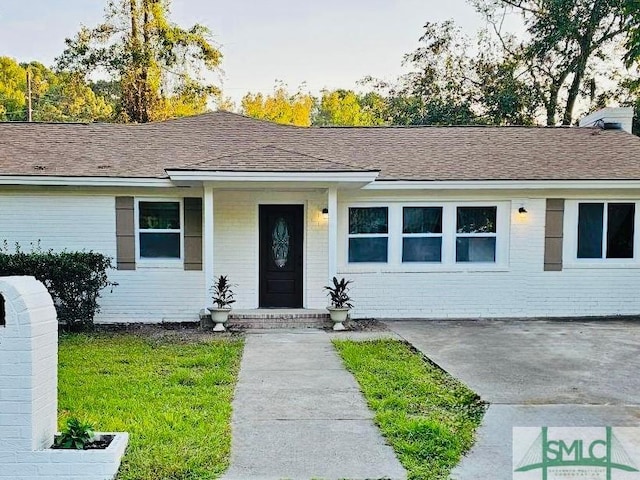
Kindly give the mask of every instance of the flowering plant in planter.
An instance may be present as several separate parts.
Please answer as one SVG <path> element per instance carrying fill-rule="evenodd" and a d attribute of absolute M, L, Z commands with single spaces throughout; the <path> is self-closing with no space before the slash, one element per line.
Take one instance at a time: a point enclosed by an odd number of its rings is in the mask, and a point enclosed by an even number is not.
<path fill-rule="evenodd" d="M 330 304 L 327 308 L 330 314 L 331 319 L 334 323 L 333 329 L 337 331 L 345 330 L 343 323 L 347 318 L 350 309 L 353 308 L 349 294 L 349 285 L 353 282 L 344 278 L 340 280 L 333 276 L 332 285 L 326 286 L 323 288 L 328 291 L 327 295 L 330 299 Z"/>

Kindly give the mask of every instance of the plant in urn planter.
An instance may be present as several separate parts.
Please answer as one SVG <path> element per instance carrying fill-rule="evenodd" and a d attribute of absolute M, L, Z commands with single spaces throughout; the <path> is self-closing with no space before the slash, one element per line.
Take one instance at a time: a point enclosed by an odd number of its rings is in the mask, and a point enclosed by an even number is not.
<path fill-rule="evenodd" d="M 226 330 L 225 325 L 231 311 L 231 304 L 235 303 L 233 290 L 231 290 L 231 286 L 226 275 L 221 275 L 216 281 L 212 287 L 213 293 L 212 299 L 213 299 L 214 306 L 207 308 L 211 313 L 211 317 L 215 325 L 213 331 L 219 332 Z"/>
<path fill-rule="evenodd" d="M 353 282 L 344 278 L 339 280 L 335 277 L 332 278 L 333 285 L 323 287 L 328 291 L 327 295 L 330 299 L 330 304 L 327 308 L 330 314 L 330 318 L 334 323 L 333 330 L 338 331 L 346 330 L 343 321 L 346 321 L 349 311 L 354 306 L 350 303 L 351 299 L 348 294 L 349 288 L 347 286 Z"/>

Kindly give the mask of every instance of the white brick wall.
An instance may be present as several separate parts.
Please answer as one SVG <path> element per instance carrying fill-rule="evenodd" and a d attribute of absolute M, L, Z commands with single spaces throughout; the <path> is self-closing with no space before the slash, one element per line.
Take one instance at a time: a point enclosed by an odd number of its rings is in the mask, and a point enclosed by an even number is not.
<path fill-rule="evenodd" d="M 355 317 L 395 317 L 444 318 L 626 315 L 640 313 L 640 300 L 636 300 L 640 279 L 637 268 L 565 269 L 561 272 L 543 272 L 545 198 L 635 198 L 621 191 L 555 192 L 479 192 L 462 191 L 382 192 L 381 191 L 339 191 L 338 273 L 354 280 Z M 499 268 L 487 269 L 477 268 L 435 270 L 385 265 L 371 271 L 346 264 L 346 208 L 351 204 L 480 201 L 506 202 L 511 214 L 508 236 L 508 262 Z M 328 269 L 327 220 L 319 213 L 327 204 L 327 192 L 323 189 L 293 192 L 279 191 L 256 191 L 215 190 L 214 275 L 227 274 L 236 285 L 237 309 L 249 309 L 258 307 L 258 204 L 297 203 L 305 206 L 305 270 L 304 307 L 321 309 L 328 303 L 322 288 L 327 282 Z M 13 192 L 0 195 L 0 240 L 19 241 L 25 246 L 40 239 L 43 248 L 91 249 L 115 256 L 115 195 L 147 196 L 154 195 L 168 196 L 166 191 L 126 191 L 96 192 L 92 191 L 37 193 Z M 135 271 L 112 271 L 109 277 L 121 285 L 103 293 L 101 301 L 103 311 L 96 319 L 100 322 L 148 322 L 196 320 L 205 293 L 205 280 L 203 271 L 185 271 L 180 268 L 139 268 Z M 524 219 L 515 213 L 522 203 L 529 212 Z M 188 196 L 201 195 L 198 191 L 189 191 Z M 168 195 L 184 194 L 176 191 Z"/>
<path fill-rule="evenodd" d="M 354 280 L 352 291 L 356 307 L 353 317 L 404 318 L 547 317 L 622 315 L 640 314 L 640 301 L 636 293 L 640 290 L 640 270 L 635 268 L 585 269 L 565 269 L 560 272 L 543 272 L 546 198 L 524 198 L 519 195 L 510 195 L 428 192 L 418 195 L 397 192 L 385 199 L 404 204 L 420 201 L 467 201 L 485 198 L 487 202 L 506 200 L 511 201 L 511 222 L 509 236 L 509 262 L 503 268 L 483 270 L 481 266 L 464 270 L 435 271 L 426 267 L 421 271 L 411 270 L 402 266 L 381 266 L 378 272 L 367 272 L 357 266 L 346 264 L 344 247 L 339 262 L 339 273 Z M 363 202 L 380 202 L 381 194 L 358 192 L 341 198 L 340 207 L 343 214 L 350 203 Z M 576 195 L 569 192 L 555 192 L 547 195 L 551 198 L 568 198 Z M 619 198 L 619 193 L 599 192 L 596 197 L 605 198 Z M 516 212 L 523 203 L 528 212 L 522 219 Z M 343 240 L 345 232 L 341 231 L 339 236 Z"/>
<path fill-rule="evenodd" d="M 41 249 L 65 250 L 93 250 L 115 258 L 116 254 L 115 219 L 115 195 L 151 196 L 147 191 L 106 192 L 97 194 L 91 191 L 38 193 L 8 192 L 0 194 L 0 243 L 7 240 L 9 251 L 13 251 L 15 242 L 19 242 L 23 251 L 28 251 L 40 240 Z M 204 276 L 202 271 L 184 271 L 181 266 L 174 268 L 147 268 L 139 266 L 136 271 L 110 271 L 109 278 L 120 284 L 111 291 L 105 289 L 99 302 L 103 311 L 96 317 L 96 322 L 111 323 L 128 322 L 196 321 L 202 304 Z M 152 192 L 166 196 L 166 192 Z"/>
<path fill-rule="evenodd" d="M 228 275 L 232 283 L 238 285 L 235 289 L 237 301 L 234 307 L 240 309 L 258 308 L 258 213 L 260 204 L 302 204 L 305 208 L 304 258 L 306 268 L 304 280 L 305 286 L 303 303 L 306 308 L 322 308 L 327 304 L 321 288 L 326 284 L 328 273 L 327 221 L 320 213 L 327 203 L 327 192 L 264 192 L 214 191 L 214 217 L 215 221 L 214 248 L 214 275 Z"/>

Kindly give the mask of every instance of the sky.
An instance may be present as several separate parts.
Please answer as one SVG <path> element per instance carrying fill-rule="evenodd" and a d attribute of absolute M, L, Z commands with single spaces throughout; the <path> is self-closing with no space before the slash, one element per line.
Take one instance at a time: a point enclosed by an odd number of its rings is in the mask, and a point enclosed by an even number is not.
<path fill-rule="evenodd" d="M 172 0 L 172 19 L 185 28 L 197 22 L 210 27 L 224 55 L 221 81 L 224 94 L 237 102 L 247 91 L 267 93 L 273 90 L 276 80 L 282 81 L 295 91 L 305 81 L 306 89 L 315 94 L 324 88 L 357 88 L 357 81 L 368 75 L 390 81 L 403 72 L 401 64 L 403 55 L 416 49 L 424 23 L 452 19 L 466 32 L 472 35 L 485 24 L 483 20 L 465 0 Z M 0 55 L 9 56 L 21 61 L 38 60 L 50 67 L 64 48 L 64 38 L 73 36 L 82 24 L 93 26 L 101 21 L 105 0 L 0 0 Z"/>

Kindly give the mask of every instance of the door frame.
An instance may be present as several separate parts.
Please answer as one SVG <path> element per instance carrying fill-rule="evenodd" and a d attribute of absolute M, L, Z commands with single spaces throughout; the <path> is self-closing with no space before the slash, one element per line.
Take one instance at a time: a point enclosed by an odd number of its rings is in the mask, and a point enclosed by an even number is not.
<path fill-rule="evenodd" d="M 302 271 L 303 284 L 302 297 L 302 308 L 306 309 L 308 305 L 307 284 L 308 286 L 307 271 L 307 220 L 308 200 L 266 199 L 262 200 L 258 199 L 255 205 L 255 243 L 254 247 L 256 271 L 255 276 L 255 288 L 254 303 L 256 310 L 260 308 L 260 207 L 266 205 L 301 205 L 303 210 L 302 221 Z"/>

